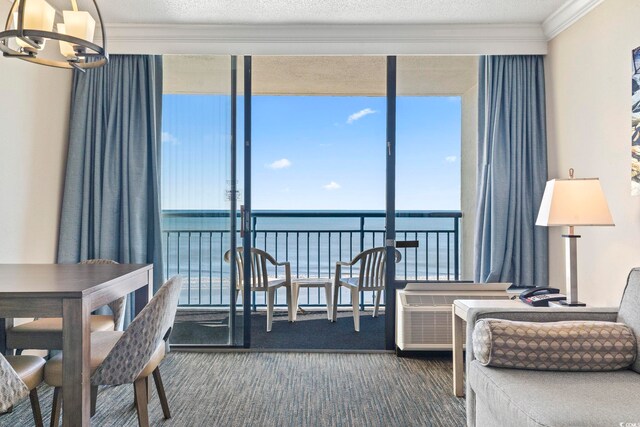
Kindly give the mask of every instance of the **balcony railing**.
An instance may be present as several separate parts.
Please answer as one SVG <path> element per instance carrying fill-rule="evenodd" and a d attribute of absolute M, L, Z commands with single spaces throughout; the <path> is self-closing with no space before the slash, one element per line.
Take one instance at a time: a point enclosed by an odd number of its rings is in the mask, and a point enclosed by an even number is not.
<path fill-rule="evenodd" d="M 302 278 L 316 277 L 333 278 L 336 261 L 349 261 L 364 249 L 385 245 L 384 212 L 324 211 L 317 212 L 301 211 L 253 211 L 252 232 L 253 246 L 267 251 L 279 261 L 287 261 L 291 263 L 293 277 Z M 229 248 L 229 213 L 222 211 L 163 211 L 163 252 L 166 277 L 179 274 L 187 280 L 179 301 L 181 306 L 200 307 L 228 307 L 230 295 L 229 266 L 222 257 Z M 420 246 L 413 248 L 401 248 L 402 260 L 396 267 L 396 278 L 408 280 L 460 280 L 460 227 L 461 213 L 457 211 L 404 211 L 397 213 L 396 228 L 396 240 L 417 240 Z M 324 292 L 319 289 L 304 289 L 300 296 L 300 306 L 322 306 L 326 304 Z M 265 305 L 264 293 L 256 293 L 253 298 L 254 307 Z M 351 305 L 349 291 L 338 296 L 340 305 Z M 276 297 L 276 305 L 285 305 L 284 289 L 280 289 Z M 278 277 L 284 274 L 283 268 L 274 268 L 268 271 L 269 276 Z M 372 305 L 372 296 L 368 292 L 361 301 L 362 305 Z M 342 273 L 348 275 L 357 274 L 357 267 Z"/>

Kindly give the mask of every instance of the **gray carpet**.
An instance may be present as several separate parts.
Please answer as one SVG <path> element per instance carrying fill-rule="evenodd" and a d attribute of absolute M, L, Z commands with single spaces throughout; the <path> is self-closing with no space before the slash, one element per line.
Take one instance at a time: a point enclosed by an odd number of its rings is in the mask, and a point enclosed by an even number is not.
<path fill-rule="evenodd" d="M 256 349 L 319 350 L 384 350 L 384 340 L 385 322 L 384 313 L 373 319 L 371 310 L 360 311 L 360 333 L 354 332 L 353 316 L 351 311 L 339 311 L 337 321 L 333 323 L 328 321 L 326 311 L 309 311 L 298 313 L 297 321 L 293 323 L 288 322 L 287 312 L 277 311 L 274 316 L 272 332 L 266 333 L 266 312 L 260 311 L 251 314 L 251 348 Z M 180 310 L 177 315 L 171 338 L 172 344 L 201 344 L 226 343 L 228 336 L 228 312 L 218 312 L 210 310 Z M 238 323 L 243 321 L 238 317 Z"/>
<path fill-rule="evenodd" d="M 161 366 L 173 419 L 165 421 L 154 389 L 149 407 L 151 426 L 369 426 L 465 426 L 464 400 L 452 396 L 450 355 L 435 355 L 429 358 L 398 358 L 392 354 L 339 354 L 317 353 L 190 353 L 172 352 Z M 101 388 L 98 398 L 98 409 L 91 426 L 108 427 L 137 426 L 131 386 Z M 14 413 L 0 416 L 0 426 L 33 426 L 30 407 L 27 399 L 15 407 Z M 51 389 L 43 386 L 39 392 L 46 426 L 49 422 Z"/>

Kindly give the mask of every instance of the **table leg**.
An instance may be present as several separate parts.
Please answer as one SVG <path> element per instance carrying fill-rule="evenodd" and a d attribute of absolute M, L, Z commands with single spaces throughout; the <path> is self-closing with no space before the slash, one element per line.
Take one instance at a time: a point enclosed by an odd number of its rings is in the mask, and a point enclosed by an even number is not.
<path fill-rule="evenodd" d="M 63 426 L 90 426 L 90 419 L 90 318 L 89 302 L 84 298 L 63 299 L 63 389 Z"/>
<path fill-rule="evenodd" d="M 463 319 L 456 315 L 455 310 L 455 305 L 452 305 L 452 327 L 453 335 L 452 339 L 453 355 L 453 383 L 454 395 L 457 397 L 464 397 L 463 377 L 464 373 L 463 358 L 463 343 L 464 339 L 463 332 Z"/>
<path fill-rule="evenodd" d="M 153 267 L 148 271 L 147 278 L 147 282 L 145 286 L 141 287 L 135 291 L 135 296 L 134 300 L 135 304 L 134 309 L 134 313 L 135 315 L 139 314 L 142 309 L 147 305 L 150 300 L 152 296 L 153 290 Z"/>
<path fill-rule="evenodd" d="M 327 283 L 324 285 L 325 289 L 325 294 L 327 305 L 327 309 L 328 321 L 332 321 L 333 306 L 332 303 L 332 283 Z"/>

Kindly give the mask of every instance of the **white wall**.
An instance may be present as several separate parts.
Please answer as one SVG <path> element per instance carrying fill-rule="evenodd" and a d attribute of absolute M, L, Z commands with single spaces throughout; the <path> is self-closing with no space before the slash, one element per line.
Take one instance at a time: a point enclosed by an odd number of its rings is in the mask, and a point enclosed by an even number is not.
<path fill-rule="evenodd" d="M 28 63 L 20 60 L 0 57 L 0 263 L 46 263 L 55 261 L 61 199 L 68 133 L 68 118 L 71 84 L 71 72 Z M 0 16 L 6 17 L 8 1 L 0 4 Z"/>
<path fill-rule="evenodd" d="M 582 227 L 576 229 L 582 236 L 578 244 L 578 270 L 579 298 L 590 304 L 613 306 L 618 305 L 629 269 L 640 265 L 640 197 L 630 196 L 631 50 L 640 45 L 640 3 L 636 0 L 605 0 L 603 3 L 550 42 L 547 60 L 548 141 L 549 177 L 568 177 L 568 168 L 574 168 L 578 177 L 599 177 L 608 200 L 616 227 Z M 565 265 L 561 229 L 550 229 L 550 285 L 562 288 L 564 284 Z"/>

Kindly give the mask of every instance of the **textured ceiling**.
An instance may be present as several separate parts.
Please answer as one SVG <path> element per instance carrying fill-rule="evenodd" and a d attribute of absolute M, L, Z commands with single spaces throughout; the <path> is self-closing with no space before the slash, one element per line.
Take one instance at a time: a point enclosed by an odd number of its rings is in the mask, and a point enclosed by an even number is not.
<path fill-rule="evenodd" d="M 374 24 L 395 24 L 402 23 L 425 24 L 483 24 L 540 23 L 569 0 L 366 0 L 158 0 L 104 0 L 99 2 L 105 21 L 110 24 L 138 23 L 145 24 L 349 24 L 365 23 Z"/>

